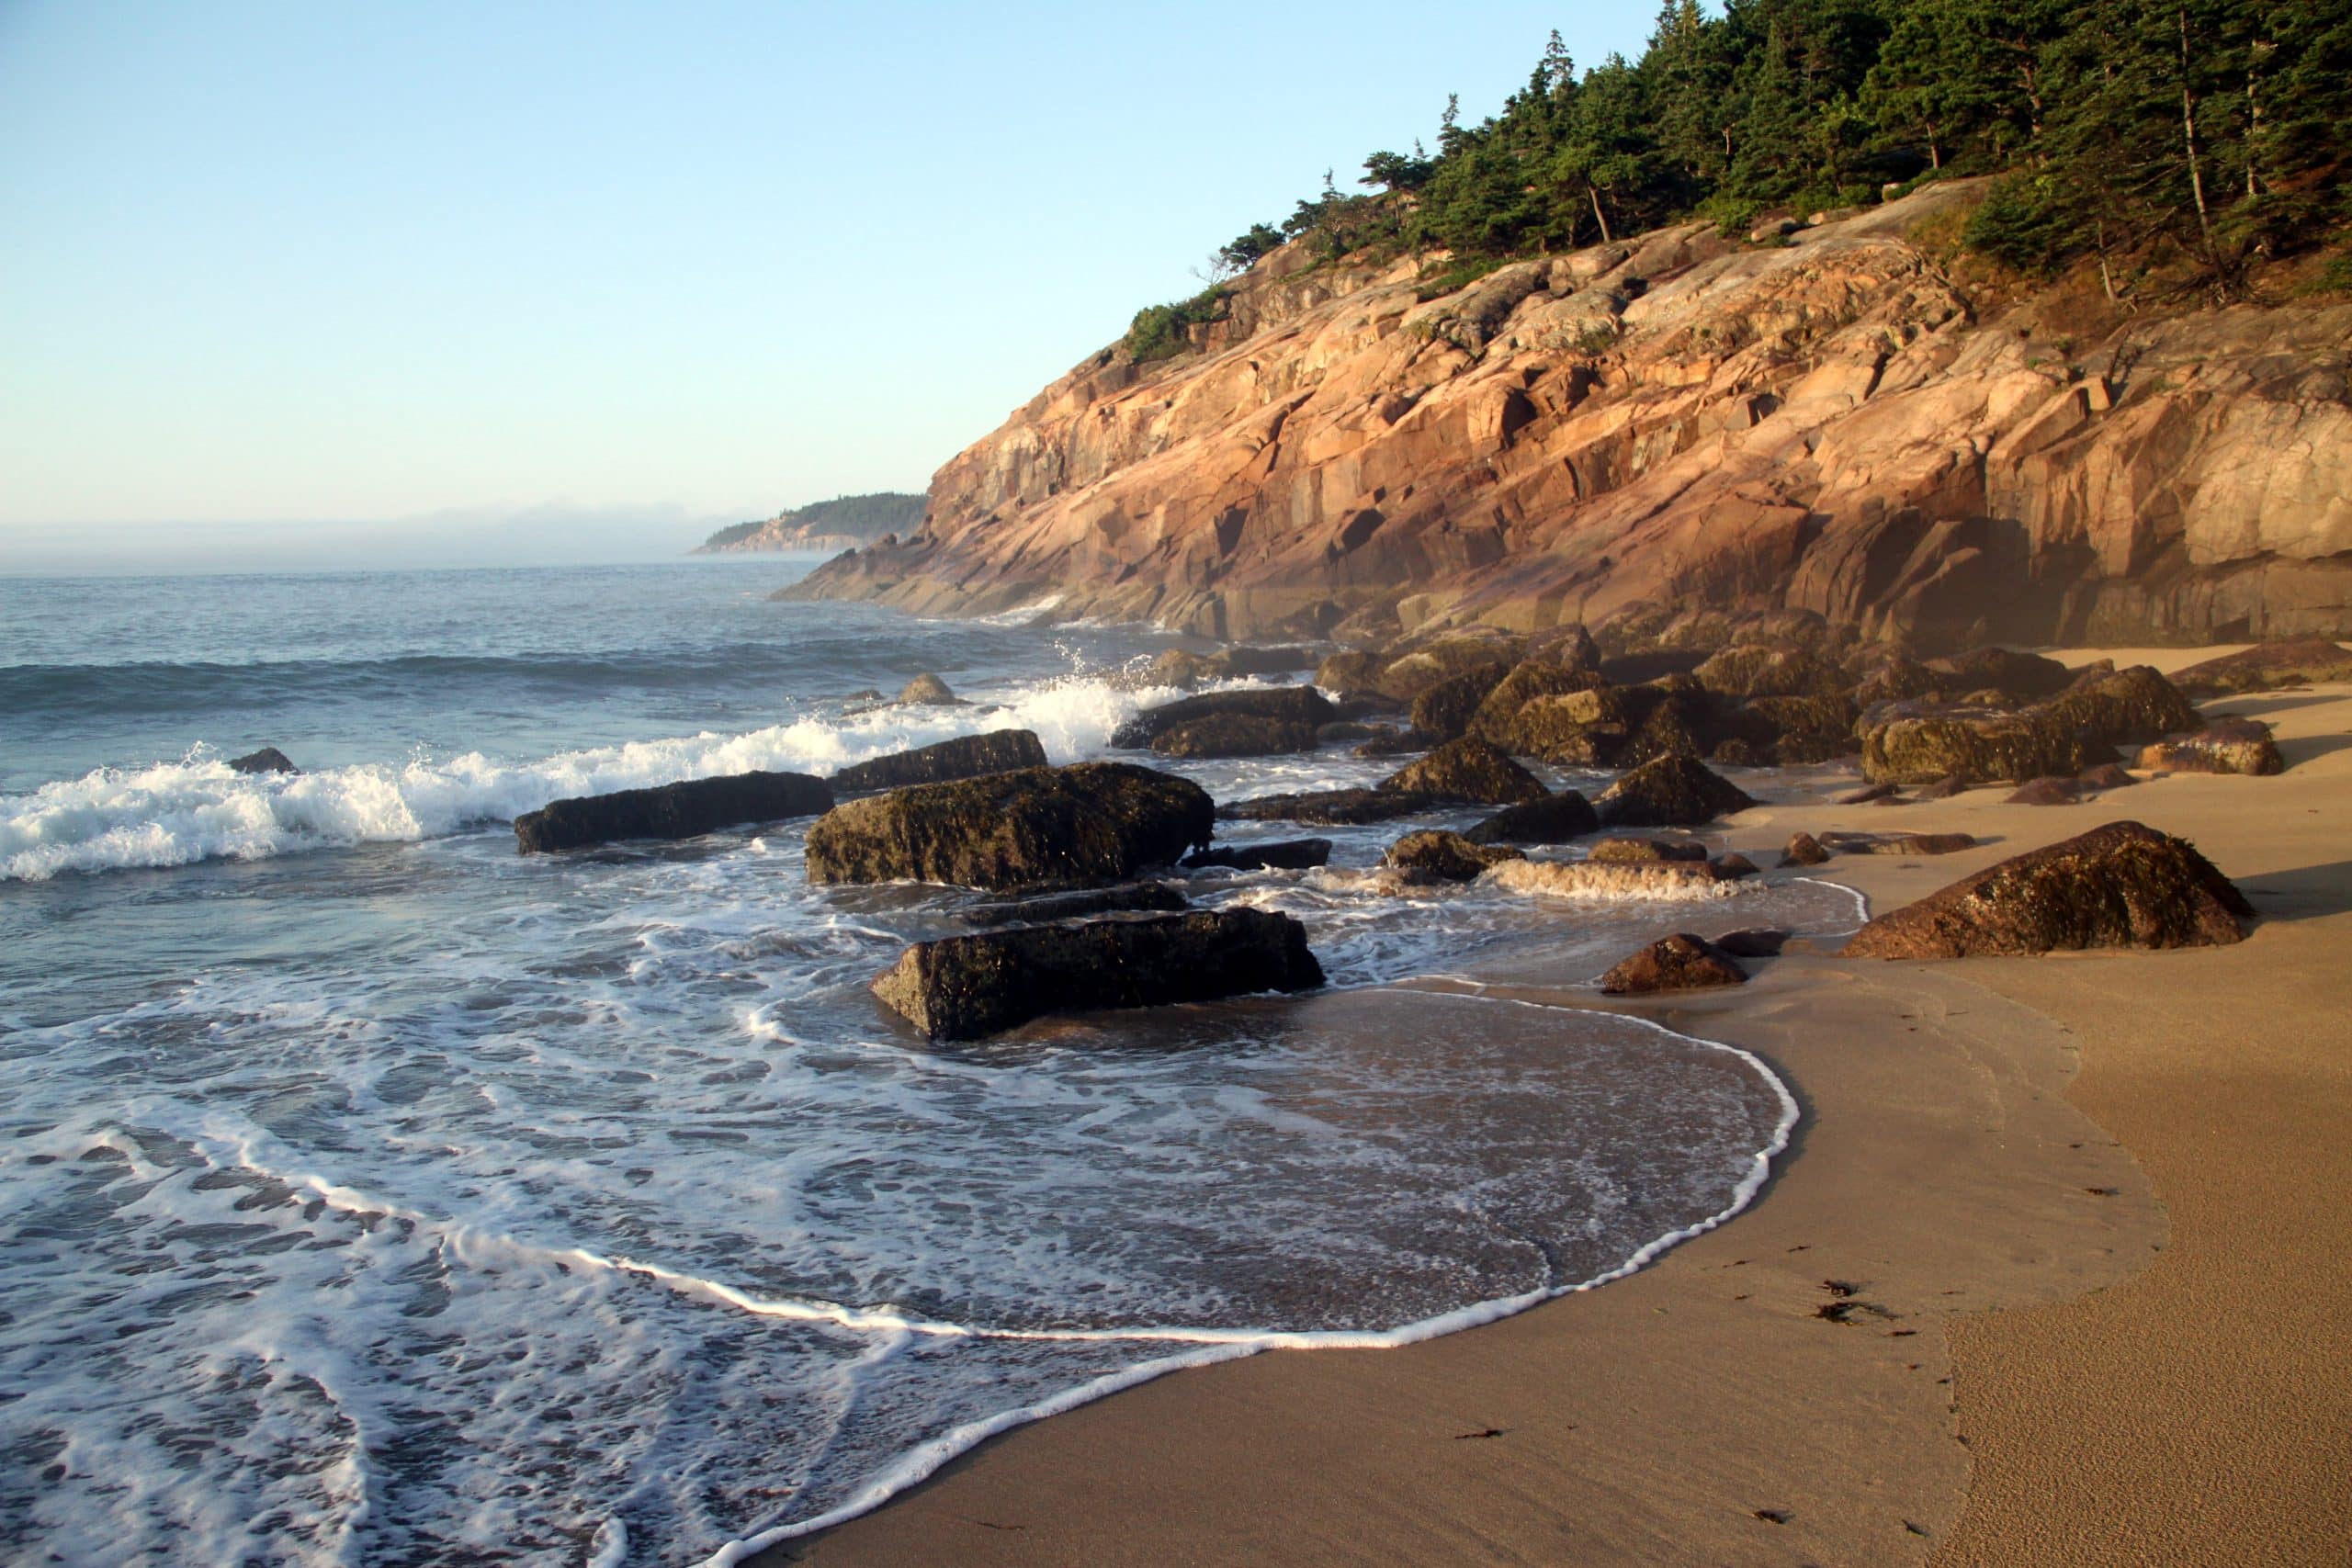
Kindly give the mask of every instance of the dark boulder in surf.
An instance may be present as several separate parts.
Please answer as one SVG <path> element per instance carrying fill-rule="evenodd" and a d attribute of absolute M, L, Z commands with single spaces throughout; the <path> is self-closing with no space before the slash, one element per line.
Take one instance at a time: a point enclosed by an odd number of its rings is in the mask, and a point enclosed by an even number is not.
<path fill-rule="evenodd" d="M 1517 849 L 1482 847 L 1458 833 L 1441 830 L 1423 830 L 1406 835 L 1386 850 L 1384 863 L 1408 873 L 1413 880 L 1424 882 L 1471 882 L 1494 864 L 1524 857 Z"/>
<path fill-rule="evenodd" d="M 2189 843 L 2127 819 L 1997 863 L 1865 925 L 1843 950 L 1848 956 L 1895 959 L 2035 954 L 2052 951 L 2111 947 L 2169 948 L 2234 943 L 2244 939 L 2241 922 L 2255 913 L 2244 895 Z"/>
<path fill-rule="evenodd" d="M 1689 933 L 1679 933 L 1653 943 L 1623 960 L 1602 976 L 1600 987 L 1605 995 L 1634 995 L 1742 984 L 1748 978 L 1733 958 L 1716 944 Z"/>
<path fill-rule="evenodd" d="M 960 737 L 902 752 L 879 757 L 842 768 L 831 780 L 837 796 L 933 783 L 947 782 L 1048 765 L 1048 759 L 1040 739 L 1030 730 L 1001 730 L 980 735 Z"/>
<path fill-rule="evenodd" d="M 276 747 L 264 747 L 256 751 L 230 760 L 227 765 L 236 773 L 252 775 L 274 773 L 297 774 L 301 771 Z"/>
<path fill-rule="evenodd" d="M 1148 867 L 1174 864 L 1188 850 L 1207 845 L 1214 829 L 1214 804 L 1198 785 L 1171 774 L 1127 763 L 1091 762 L 1058 768 L 1035 768 L 949 783 L 916 786 L 839 806 L 810 827 L 807 840 L 808 875 L 815 885 L 919 880 L 1009 892 L 1081 887 L 1127 880 Z"/>
<path fill-rule="evenodd" d="M 1540 800 L 1508 807 L 1465 829 L 1464 836 L 1475 844 L 1485 845 L 1513 843 L 1555 844 L 1566 842 L 1599 829 L 1599 818 L 1589 801 L 1579 791 L 1566 789 Z"/>
<path fill-rule="evenodd" d="M 1124 722 L 1111 737 L 1114 747 L 1140 749 L 1152 746 L 1161 736 L 1178 728 L 1214 718 L 1242 718 L 1304 727 L 1309 732 L 1339 717 L 1329 700 L 1312 686 L 1296 685 L 1279 688 L 1209 693 L 1148 709 Z"/>
<path fill-rule="evenodd" d="M 1697 826 L 1757 805 L 1756 800 L 1690 756 L 1666 755 L 1632 770 L 1609 787 L 1595 805 L 1602 822 L 1617 826 L 1645 827 Z"/>
<path fill-rule="evenodd" d="M 942 939 L 911 946 L 871 987 L 879 1001 L 933 1040 L 973 1040 L 993 1034 L 1047 1013 L 1159 1006 L 1273 991 L 1298 992 L 1323 985 L 1324 972 L 1307 946 L 1305 928 L 1292 917 L 1253 909 L 1043 925 Z"/>
<path fill-rule="evenodd" d="M 547 852 L 629 839 L 675 840 L 695 837 L 729 827 L 817 814 L 831 809 L 834 799 L 829 782 L 805 773 L 757 772 L 560 800 L 516 818 L 514 824 L 521 853 Z"/>
<path fill-rule="evenodd" d="M 1347 789 L 1343 790 L 1254 797 L 1219 807 L 1216 814 L 1221 818 L 1247 820 L 1292 820 L 1318 825 L 1364 825 L 1438 809 L 1442 803 L 1430 796 L 1385 789 Z"/>
<path fill-rule="evenodd" d="M 1311 838 L 1234 846 L 1222 846 L 1196 852 L 1185 857 L 1182 864 L 1188 869 L 1227 869 L 1238 871 L 1313 869 L 1328 863 L 1333 845 L 1329 839 Z"/>
<path fill-rule="evenodd" d="M 956 911 L 956 917 L 975 926 L 1034 924 L 1108 914 L 1136 912 L 1183 912 L 1192 907 L 1182 892 L 1162 882 L 1146 880 L 1104 888 L 1044 895 L 1033 897 L 977 903 Z"/>
<path fill-rule="evenodd" d="M 1544 800 L 1550 794 L 1542 782 L 1497 746 L 1483 740 L 1468 738 L 1448 741 L 1377 785 L 1383 791 L 1499 806 L 1518 805 Z"/>
<path fill-rule="evenodd" d="M 1218 714 L 1180 722 L 1154 736 L 1149 744 L 1154 752 L 1177 758 L 1213 759 L 1260 757 L 1311 751 L 1319 745 L 1318 726 L 1264 716 L 1236 714 Z"/>

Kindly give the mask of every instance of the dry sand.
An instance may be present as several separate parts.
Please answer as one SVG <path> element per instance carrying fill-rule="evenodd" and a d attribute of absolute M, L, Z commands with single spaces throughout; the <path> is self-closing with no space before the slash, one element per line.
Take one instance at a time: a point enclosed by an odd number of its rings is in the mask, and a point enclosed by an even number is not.
<path fill-rule="evenodd" d="M 1800 954 L 1761 964 L 1748 987 L 1630 1010 L 1764 1055 L 1804 1101 L 1798 1145 L 1753 1209 L 1632 1278 L 1484 1328 L 1396 1351 L 1274 1353 L 1173 1376 L 998 1438 L 877 1513 L 765 1559 L 821 1563 L 1537 1562 L 2345 1563 L 2352 1533 L 2352 687 L 2210 704 L 2275 721 L 2291 768 L 2276 779 L 2170 777 L 2068 807 L 2005 807 L 1996 789 L 1901 807 L 1768 805 L 1733 820 L 1728 841 L 1763 863 L 1794 829 L 1967 830 L 1983 848 L 1932 860 L 1842 856 L 1822 870 L 1888 909 L 2007 855 L 2126 816 L 2195 840 L 2266 913 L 2247 942 L 2226 949 L 1909 965 Z M 1738 923 L 1736 904 L 1692 918 L 1704 932 Z M 1596 1006 L 1592 992 L 1525 995 Z"/>

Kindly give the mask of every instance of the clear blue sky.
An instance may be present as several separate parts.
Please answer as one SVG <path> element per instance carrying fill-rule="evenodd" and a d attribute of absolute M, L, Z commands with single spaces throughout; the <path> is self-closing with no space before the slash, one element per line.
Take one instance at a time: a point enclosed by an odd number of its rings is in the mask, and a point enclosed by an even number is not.
<path fill-rule="evenodd" d="M 671 532 L 845 491 L 910 488 L 1082 355 L 1118 335 L 1137 306 L 1195 290 L 1189 268 L 1252 220 L 1279 218 L 1332 166 L 1348 184 L 1366 152 L 1430 138 L 1449 90 L 1476 120 L 1523 80 L 1556 26 L 1582 64 L 1641 46 L 1654 6 L 1295 3 L 1277 6 L 571 4 L 0 0 L 0 570 L 106 524 L 175 525 L 186 540 L 251 544 L 357 521 L 439 517 L 444 531 L 513 513 L 663 519 Z"/>

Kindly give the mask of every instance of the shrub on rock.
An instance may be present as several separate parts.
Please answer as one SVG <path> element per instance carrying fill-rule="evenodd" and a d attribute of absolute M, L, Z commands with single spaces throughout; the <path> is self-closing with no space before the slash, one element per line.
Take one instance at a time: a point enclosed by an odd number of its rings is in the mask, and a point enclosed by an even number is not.
<path fill-rule="evenodd" d="M 992 1034 L 1046 1013 L 1166 1005 L 1272 991 L 1296 992 L 1322 986 L 1325 976 L 1307 945 L 1304 927 L 1292 917 L 1250 908 L 1158 917 L 1046 925 L 947 938 L 911 946 L 871 987 L 878 999 L 932 1039 L 971 1040 Z"/>
<path fill-rule="evenodd" d="M 2190 844 L 2132 821 L 2119 821 L 1989 867 L 1901 909 L 1875 918 L 1850 941 L 1844 952 L 1853 957 L 1946 958 L 2120 946 L 2159 948 L 2233 943 L 2243 939 L 2242 921 L 2255 913 L 2240 891 Z"/>
<path fill-rule="evenodd" d="M 1126 763 L 1091 762 L 913 787 L 838 807 L 810 827 L 806 843 L 808 878 L 818 884 L 919 880 L 1009 892 L 1091 886 L 1129 879 L 1145 867 L 1172 864 L 1189 849 L 1207 844 L 1213 831 L 1215 806 L 1200 786 L 1170 774 Z"/>

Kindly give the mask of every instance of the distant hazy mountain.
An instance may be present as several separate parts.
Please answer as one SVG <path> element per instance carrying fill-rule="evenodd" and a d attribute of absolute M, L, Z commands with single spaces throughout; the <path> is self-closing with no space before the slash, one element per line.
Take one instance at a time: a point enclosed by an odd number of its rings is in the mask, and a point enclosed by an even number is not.
<path fill-rule="evenodd" d="M 910 533 L 923 519 L 927 498 L 921 494 L 883 492 L 843 497 L 786 510 L 769 519 L 739 524 L 716 531 L 693 554 L 747 552 L 833 550 L 862 547 L 887 535 Z"/>

